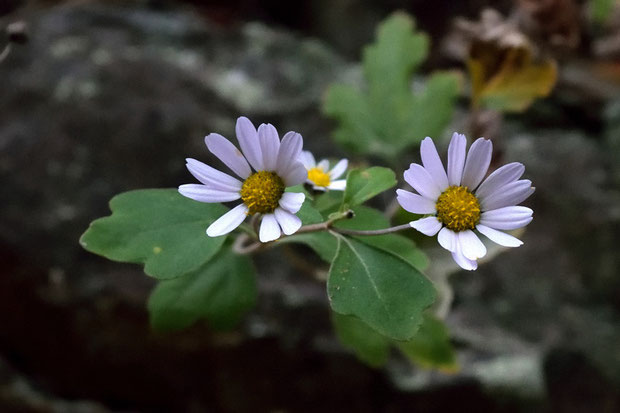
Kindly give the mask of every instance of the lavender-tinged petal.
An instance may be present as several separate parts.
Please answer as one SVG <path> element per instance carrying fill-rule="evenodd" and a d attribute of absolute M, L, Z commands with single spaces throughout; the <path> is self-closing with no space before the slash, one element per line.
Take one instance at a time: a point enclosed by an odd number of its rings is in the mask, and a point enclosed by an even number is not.
<path fill-rule="evenodd" d="M 276 208 L 274 212 L 275 217 L 282 230 L 285 235 L 290 235 L 296 232 L 302 226 L 302 222 L 300 218 L 295 215 L 288 212 L 281 208 Z"/>
<path fill-rule="evenodd" d="M 420 195 L 415 194 L 405 190 L 397 189 L 397 200 L 401 207 L 409 212 L 419 214 L 432 214 L 436 212 L 435 205 L 434 201 L 424 197 Z"/>
<path fill-rule="evenodd" d="M 523 164 L 517 162 L 513 162 L 499 168 L 493 172 L 483 181 L 475 192 L 478 198 L 484 198 L 500 189 L 506 185 L 517 180 L 523 175 L 525 168 Z"/>
<path fill-rule="evenodd" d="M 333 181 L 329 184 L 327 188 L 331 190 L 335 190 L 344 191 L 346 188 L 346 180 L 342 179 L 344 180 L 339 180 Z"/>
<path fill-rule="evenodd" d="M 262 153 L 256 129 L 250 120 L 245 117 L 238 117 L 236 125 L 236 133 L 239 144 L 243 153 L 250 164 L 256 171 L 263 170 Z"/>
<path fill-rule="evenodd" d="M 281 177 L 284 181 L 286 187 L 294 186 L 296 185 L 303 184 L 306 180 L 308 176 L 308 172 L 301 162 L 297 162 L 292 164 L 289 168 Z"/>
<path fill-rule="evenodd" d="M 533 210 L 527 207 L 523 206 L 508 206 L 484 212 L 481 215 L 481 219 L 498 220 L 508 221 L 513 220 L 518 220 L 531 217 L 533 214 Z"/>
<path fill-rule="evenodd" d="M 469 230 L 459 232 L 457 235 L 460 250 L 465 257 L 470 260 L 476 260 L 486 255 L 487 249 L 478 237 L 473 231 Z"/>
<path fill-rule="evenodd" d="M 505 233 L 486 226 L 479 224 L 476 227 L 477 230 L 488 238 L 492 241 L 502 246 L 507 247 L 518 247 L 524 243 L 517 238 L 511 235 Z"/>
<path fill-rule="evenodd" d="M 477 261 L 469 259 L 465 257 L 457 243 L 457 247 L 456 251 L 452 252 L 452 256 L 454 260 L 459 266 L 465 270 L 472 271 L 477 269 Z"/>
<path fill-rule="evenodd" d="M 201 162 L 191 158 L 187 158 L 186 161 L 187 162 L 186 166 L 188 170 L 194 177 L 207 186 L 213 189 L 232 192 L 240 190 L 242 186 L 241 182 L 235 178 L 227 174 L 217 170 Z"/>
<path fill-rule="evenodd" d="M 448 162 L 447 173 L 449 184 L 459 186 L 461 183 L 462 175 L 466 157 L 466 136 L 455 132 L 452 137 L 448 150 Z"/>
<path fill-rule="evenodd" d="M 292 164 L 300 162 L 298 160 L 303 144 L 303 140 L 300 134 L 293 132 L 287 132 L 284 136 L 281 143 L 277 159 L 276 172 L 282 177 L 290 168 Z"/>
<path fill-rule="evenodd" d="M 426 198 L 430 199 L 437 200 L 441 193 L 439 187 L 425 168 L 418 164 L 412 163 L 409 169 L 404 172 L 404 180 L 408 183 L 420 194 Z"/>
<path fill-rule="evenodd" d="M 435 217 L 429 217 L 425 218 L 410 222 L 411 227 L 428 236 L 433 236 L 437 234 L 441 230 L 442 226 L 441 222 Z"/>
<path fill-rule="evenodd" d="M 274 214 L 267 214 L 263 216 L 260 226 L 259 233 L 259 240 L 264 243 L 269 242 L 275 240 L 279 238 L 281 234 L 280 227 L 276 219 Z"/>
<path fill-rule="evenodd" d="M 223 215 L 209 226 L 206 231 L 207 235 L 211 237 L 220 236 L 229 233 L 238 227 L 243 222 L 247 215 L 248 209 L 245 204 L 240 204 Z"/>
<path fill-rule="evenodd" d="M 474 191 L 478 186 L 486 174 L 490 165 L 492 154 L 492 142 L 483 138 L 479 138 L 473 143 L 468 152 L 462 176 L 461 185 L 468 187 L 470 191 Z"/>
<path fill-rule="evenodd" d="M 531 181 L 527 180 L 519 180 L 506 185 L 487 196 L 479 198 L 482 210 L 487 211 L 504 207 L 517 205 L 525 200 L 534 192 L 534 188 L 531 187 Z"/>
<path fill-rule="evenodd" d="M 437 151 L 432 139 L 428 137 L 422 141 L 420 149 L 422 162 L 424 167 L 432 177 L 435 182 L 441 191 L 444 191 L 449 185 L 447 175 L 442 162 Z"/>
<path fill-rule="evenodd" d="M 250 167 L 247 161 L 241 152 L 227 139 L 221 135 L 214 133 L 212 133 L 205 137 L 205 143 L 210 152 L 220 159 L 226 166 L 243 179 L 247 178 L 251 173 Z"/>
<path fill-rule="evenodd" d="M 213 189 L 201 184 L 187 184 L 179 186 L 178 191 L 181 195 L 194 200 L 207 203 L 214 203 L 234 201 L 241 197 L 239 191 L 232 192 Z"/>
<path fill-rule="evenodd" d="M 447 228 L 448 227 L 443 227 L 438 234 L 438 241 L 441 246 L 447 250 L 452 252 L 456 251 L 457 245 L 457 234 L 453 231 Z"/>
<path fill-rule="evenodd" d="M 499 230 L 512 230 L 524 227 L 532 221 L 533 217 L 528 217 L 530 218 L 526 218 L 511 220 L 499 220 L 481 219 L 480 224 Z"/>
<path fill-rule="evenodd" d="M 330 177 L 330 179 L 336 179 L 340 177 L 346 170 L 348 166 L 348 160 L 346 159 L 342 159 L 335 165 L 329 173 Z"/>
<path fill-rule="evenodd" d="M 282 196 L 279 201 L 279 205 L 284 209 L 291 213 L 297 213 L 303 204 L 305 198 L 305 194 L 301 193 L 285 192 Z"/>
<path fill-rule="evenodd" d="M 318 168 L 325 172 L 328 172 L 329 168 L 329 161 L 326 159 L 322 159 L 317 165 Z"/>
<path fill-rule="evenodd" d="M 312 153 L 308 151 L 302 151 L 299 156 L 298 160 L 307 168 L 305 169 L 311 169 L 315 167 L 316 166 L 316 162 L 314 157 Z"/>
<path fill-rule="evenodd" d="M 270 124 L 261 124 L 258 129 L 258 136 L 261 148 L 264 170 L 269 171 L 275 171 L 277 163 L 277 159 L 280 146 L 280 141 L 278 133 L 275 127 Z"/>

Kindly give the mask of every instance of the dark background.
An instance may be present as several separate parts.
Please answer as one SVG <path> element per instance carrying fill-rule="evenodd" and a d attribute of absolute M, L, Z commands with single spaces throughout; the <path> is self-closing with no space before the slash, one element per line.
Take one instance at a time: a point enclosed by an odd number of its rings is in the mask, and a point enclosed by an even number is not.
<path fill-rule="evenodd" d="M 481 265 L 479 271 L 453 273 L 454 301 L 447 320 L 462 369 L 449 375 L 412 366 L 396 354 L 384 369 L 369 369 L 339 345 L 331 330 L 324 285 L 313 280 L 304 263 L 281 259 L 280 252 L 265 254 L 258 259 L 259 303 L 236 332 L 216 333 L 203 323 L 181 333 L 163 335 L 150 332 L 145 302 L 154 283 L 136 266 L 110 262 L 81 250 L 77 240 L 92 219 L 109 214 L 107 202 L 115 193 L 145 187 L 174 187 L 191 179 L 183 167 L 186 156 L 209 160 L 201 138 L 213 130 L 231 138 L 235 119 L 241 115 L 303 133 L 305 146 L 323 156 L 343 155 L 327 138 L 334 125 L 319 112 L 325 88 L 354 70 L 363 45 L 373 40 L 376 24 L 395 10 L 408 10 L 434 42 L 426 70 L 464 66 L 442 53 L 440 45 L 455 16 L 476 18 L 486 5 L 508 14 L 515 6 L 511 1 L 256 1 L 3 1 L 0 5 L 0 26 L 23 19 L 29 26 L 30 42 L 16 46 L 0 67 L 0 411 L 65 412 L 341 411 L 374 412 L 521 411 L 620 412 L 620 256 L 620 214 L 617 145 L 620 128 L 620 104 L 613 100 L 619 77 L 596 77 L 590 45 L 598 33 L 585 30 L 582 45 L 561 60 L 561 80 L 551 97 L 537 103 L 526 114 L 507 116 L 501 125 L 501 162 L 521 161 L 538 191 L 526 204 L 535 210 L 535 219 L 522 237 L 526 245 Z M 464 98 L 454 124 L 466 118 L 467 102 Z"/>

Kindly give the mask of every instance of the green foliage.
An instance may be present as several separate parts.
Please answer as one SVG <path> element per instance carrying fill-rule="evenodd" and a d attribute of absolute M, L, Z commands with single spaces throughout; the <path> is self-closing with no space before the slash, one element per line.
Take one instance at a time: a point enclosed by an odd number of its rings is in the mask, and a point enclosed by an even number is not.
<path fill-rule="evenodd" d="M 176 279 L 160 281 L 151 294 L 148 304 L 151 325 L 155 330 L 166 331 L 179 330 L 190 326 L 200 319 L 207 319 L 211 327 L 218 329 L 227 329 L 235 326 L 246 312 L 255 305 L 257 293 L 253 266 L 251 260 L 246 256 L 236 255 L 228 248 L 221 251 L 209 262 L 203 265 L 197 270 Z"/>
<path fill-rule="evenodd" d="M 86 250 L 115 261 L 135 263 L 143 263 L 145 273 L 159 279 L 171 279 L 196 270 L 205 264 L 219 251 L 225 240 L 225 236 L 214 238 L 208 237 L 205 232 L 210 224 L 226 212 L 226 208 L 219 204 L 207 204 L 194 201 L 180 195 L 176 189 L 149 189 L 126 192 L 115 196 L 110 202 L 112 215 L 93 221 L 79 241 Z"/>
<path fill-rule="evenodd" d="M 432 316 L 425 314 L 423 322 L 415 336 L 411 340 L 403 342 L 395 342 L 396 346 L 400 349 L 403 354 L 409 358 L 412 362 L 417 363 L 425 367 L 431 367 L 438 368 L 445 371 L 453 371 L 458 369 L 455 352 L 449 340 L 448 332 L 444 323 Z"/>
<path fill-rule="evenodd" d="M 435 291 L 430 281 L 414 267 L 402 259 L 352 238 L 333 233 L 337 240 L 336 255 L 331 265 L 327 287 L 329 299 L 333 310 L 344 315 L 354 315 L 382 334 L 395 339 L 406 340 L 413 336 L 422 320 L 422 311 L 433 303 L 435 296 Z"/>
<path fill-rule="evenodd" d="M 396 185 L 396 180 L 394 172 L 391 169 L 382 167 L 372 167 L 365 170 L 353 170 L 348 173 L 347 178 L 347 182 L 343 197 L 341 210 L 345 210 L 354 206 L 359 205 L 377 195 Z"/>
<path fill-rule="evenodd" d="M 443 322 L 430 315 L 425 314 L 421 325 L 417 333 L 408 341 L 401 341 L 393 340 L 382 335 L 362 321 L 352 316 L 345 316 L 332 312 L 332 321 L 336 334 L 344 346 L 352 350 L 358 358 L 373 367 L 379 367 L 385 364 L 388 358 L 390 347 L 397 347 L 410 361 L 423 367 L 432 368 L 437 368 L 444 371 L 453 371 L 458 369 L 455 352 L 450 342 L 446 327 Z"/>
<path fill-rule="evenodd" d="M 356 317 L 343 315 L 332 312 L 332 323 L 337 336 L 344 346 L 354 351 L 358 358 L 373 367 L 379 367 L 385 364 L 389 356 L 390 344 L 390 340 L 371 328 Z"/>
<path fill-rule="evenodd" d="M 616 0 L 591 0 L 590 5 L 592 20 L 598 24 L 604 24 L 609 18 L 613 10 L 614 6 Z"/>
<path fill-rule="evenodd" d="M 276 242 L 283 243 L 301 243 L 306 245 L 313 249 L 323 260 L 329 263 L 333 260 L 337 244 L 333 236 L 325 232 L 313 232 L 309 233 L 301 233 L 284 238 Z M 300 210 L 297 214 L 305 225 L 325 222 L 322 214 L 307 202 L 305 202 Z"/>
<path fill-rule="evenodd" d="M 428 265 L 428 258 L 415 244 L 411 239 L 397 234 L 387 234 L 376 236 L 355 236 L 356 239 L 380 250 L 387 252 L 404 260 L 420 271 L 423 271 Z M 379 211 L 375 209 L 361 206 L 353 208 L 355 215 L 354 219 L 340 221 L 334 225 L 337 227 L 342 228 L 359 230 L 368 229 L 379 229 L 389 227 L 390 224 L 386 217 Z"/>
<path fill-rule="evenodd" d="M 323 112 L 339 121 L 338 129 L 334 133 L 334 139 L 348 149 L 359 153 L 380 156 L 389 161 L 395 160 L 404 149 L 420 142 L 424 137 L 440 135 L 452 116 L 455 99 L 459 91 L 459 77 L 450 73 L 434 73 L 421 89 L 412 94 L 412 74 L 427 57 L 429 42 L 425 34 L 414 32 L 414 22 L 407 14 L 395 13 L 380 25 L 376 42 L 365 48 L 363 60 L 364 76 L 368 87 L 363 92 L 349 85 L 338 84 L 331 86 L 327 94 Z"/>

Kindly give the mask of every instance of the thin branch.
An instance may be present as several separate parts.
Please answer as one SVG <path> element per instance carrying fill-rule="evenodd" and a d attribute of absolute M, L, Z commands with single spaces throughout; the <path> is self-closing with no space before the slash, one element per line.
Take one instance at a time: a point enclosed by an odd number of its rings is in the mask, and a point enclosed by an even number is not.
<path fill-rule="evenodd" d="M 411 227 L 408 223 L 388 228 L 373 230 L 354 230 L 334 227 L 330 228 L 331 231 L 346 235 L 371 236 L 383 235 L 397 232 L 408 229 L 411 229 Z"/>

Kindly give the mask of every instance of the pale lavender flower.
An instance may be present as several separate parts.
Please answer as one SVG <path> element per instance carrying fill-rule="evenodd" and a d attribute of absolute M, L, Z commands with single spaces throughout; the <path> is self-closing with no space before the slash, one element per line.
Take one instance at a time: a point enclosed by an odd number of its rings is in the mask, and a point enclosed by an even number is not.
<path fill-rule="evenodd" d="M 422 141 L 420 150 L 423 166 L 413 163 L 408 170 L 404 172 L 404 178 L 418 193 L 397 189 L 398 201 L 403 208 L 411 213 L 432 215 L 409 223 L 412 227 L 429 236 L 438 235 L 438 241 L 441 246 L 451 252 L 456 264 L 467 270 L 476 270 L 477 260 L 486 254 L 486 248 L 474 231 L 474 229 L 496 243 L 506 247 L 517 247 L 522 245 L 522 241 L 502 231 L 512 230 L 526 226 L 532 219 L 533 211 L 529 208 L 517 205 L 530 196 L 534 191 L 530 180 L 519 180 L 525 169 L 518 161 L 501 167 L 484 179 L 491 161 L 492 151 L 491 141 L 480 138 L 475 141 L 466 155 L 466 136 L 454 133 L 448 149 L 447 174 L 431 138 L 427 138 Z"/>
<path fill-rule="evenodd" d="M 288 235 L 295 233 L 302 225 L 301 220 L 295 215 L 301 207 L 306 196 L 302 193 L 285 192 L 285 188 L 304 183 L 307 177 L 307 171 L 301 162 L 297 161 L 302 148 L 303 142 L 301 135 L 295 132 L 287 132 L 281 140 L 275 127 L 270 124 L 261 124 L 257 131 L 251 121 L 245 117 L 239 117 L 236 124 L 236 133 L 241 152 L 231 142 L 219 134 L 211 133 L 205 139 L 206 147 L 237 175 L 241 180 L 222 172 L 194 159 L 188 158 L 186 166 L 191 174 L 203 184 L 182 184 L 178 190 L 182 195 L 200 202 L 215 203 L 242 200 L 242 202 L 210 225 L 207 229 L 207 235 L 214 237 L 229 233 L 239 226 L 248 215 L 262 214 L 259 232 L 260 242 L 272 241 L 280 237 L 281 233 Z"/>
<path fill-rule="evenodd" d="M 303 151 L 300 155 L 299 159 L 308 171 L 306 182 L 314 187 L 312 189 L 324 191 L 329 189 L 334 190 L 344 190 L 346 186 L 346 179 L 337 180 L 346 170 L 348 166 L 348 159 L 341 159 L 330 171 L 329 166 L 329 161 L 324 159 L 317 163 L 312 153 L 308 151 Z"/>

